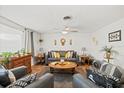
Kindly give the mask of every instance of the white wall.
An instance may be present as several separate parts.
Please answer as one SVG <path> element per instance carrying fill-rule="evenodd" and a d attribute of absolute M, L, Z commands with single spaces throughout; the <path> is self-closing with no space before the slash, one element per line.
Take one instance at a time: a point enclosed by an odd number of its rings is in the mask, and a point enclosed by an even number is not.
<path fill-rule="evenodd" d="M 113 49 L 119 52 L 119 55 L 114 56 L 115 59 L 110 61 L 113 62 L 111 63 L 122 66 L 124 65 L 124 19 L 122 19 L 120 20 L 105 27 L 104 27 L 101 29 L 93 33 L 90 40 L 91 52 L 93 55 L 94 56 L 98 59 L 104 59 L 103 57 L 103 53 L 100 52 L 100 51 L 102 48 L 103 47 L 107 45 L 109 46 L 113 46 Z M 119 31 L 117 30 L 121 30 L 122 34 L 121 33 L 122 39 L 121 41 L 112 42 L 108 42 L 108 33 L 116 31 Z M 94 40 L 92 39 L 95 38 Z"/>
<path fill-rule="evenodd" d="M 89 38 L 90 34 L 88 33 L 69 33 L 65 35 L 63 35 L 60 33 L 54 33 L 52 34 L 43 34 L 42 37 L 43 41 L 42 45 L 44 52 L 47 52 L 51 50 L 74 50 L 78 52 L 78 53 L 82 53 L 81 52 L 82 47 L 87 47 L 87 51 L 89 47 L 89 41 L 90 39 Z M 65 38 L 66 40 L 66 42 L 64 46 L 61 45 L 60 40 L 61 38 Z M 54 40 L 57 40 L 57 45 L 54 45 Z M 69 44 L 69 42 L 72 38 L 72 45 Z"/>

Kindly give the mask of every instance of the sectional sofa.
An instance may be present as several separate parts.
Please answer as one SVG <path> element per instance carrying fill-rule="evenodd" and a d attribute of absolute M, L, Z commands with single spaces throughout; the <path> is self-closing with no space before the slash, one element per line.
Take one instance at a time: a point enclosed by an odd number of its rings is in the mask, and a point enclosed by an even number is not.
<path fill-rule="evenodd" d="M 33 82 L 32 83 L 27 85 L 25 88 L 53 88 L 54 86 L 54 78 L 52 74 L 48 73 L 44 73 L 37 78 L 39 79 L 37 79 Z M 8 76 L 8 72 L 1 64 L 0 67 L 0 88 L 5 88 L 12 84 L 10 81 L 10 78 Z M 28 77 L 27 70 L 26 66 L 20 66 L 22 67 L 18 67 L 10 70 L 13 72 L 13 73 L 16 79 L 16 82 L 23 78 L 25 78 L 27 75 Z"/>
<path fill-rule="evenodd" d="M 94 60 L 93 65 L 88 69 L 91 70 L 93 72 L 95 72 L 107 78 L 109 77 L 110 79 L 110 77 L 116 79 L 116 78 L 120 80 L 115 84 L 119 85 L 120 88 L 123 88 L 124 86 L 124 69 L 119 66 L 116 66 L 110 63 L 104 62 L 106 61 L 97 61 L 99 60 L 95 61 Z M 73 75 L 73 87 L 76 88 L 100 88 L 104 86 L 98 86 L 100 85 L 96 84 L 96 82 L 91 81 L 93 80 L 88 79 L 88 77 L 84 77 L 84 76 L 78 73 L 78 74 Z M 88 72 L 87 75 L 85 76 L 88 76 Z M 97 81 L 99 80 L 98 78 Z"/>

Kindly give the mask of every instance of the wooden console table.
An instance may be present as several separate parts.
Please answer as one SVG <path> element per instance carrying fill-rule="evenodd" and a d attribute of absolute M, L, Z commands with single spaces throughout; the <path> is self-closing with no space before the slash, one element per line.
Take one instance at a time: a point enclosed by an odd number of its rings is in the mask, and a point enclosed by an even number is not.
<path fill-rule="evenodd" d="M 30 73 L 31 73 L 32 69 L 31 71 L 31 55 L 24 55 L 26 56 L 12 58 L 8 68 L 10 69 L 21 66 L 26 66 L 27 68 L 27 72 Z"/>

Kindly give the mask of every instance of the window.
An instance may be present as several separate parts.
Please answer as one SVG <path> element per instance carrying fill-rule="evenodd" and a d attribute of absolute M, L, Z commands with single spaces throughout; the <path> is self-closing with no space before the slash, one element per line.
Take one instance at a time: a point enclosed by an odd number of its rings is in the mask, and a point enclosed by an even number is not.
<path fill-rule="evenodd" d="M 23 35 L 24 37 L 23 33 L 24 35 L 23 31 L 19 31 L 17 30 L 4 25 L 0 24 L 0 53 L 3 52 L 15 52 L 19 50 L 23 47 Z"/>

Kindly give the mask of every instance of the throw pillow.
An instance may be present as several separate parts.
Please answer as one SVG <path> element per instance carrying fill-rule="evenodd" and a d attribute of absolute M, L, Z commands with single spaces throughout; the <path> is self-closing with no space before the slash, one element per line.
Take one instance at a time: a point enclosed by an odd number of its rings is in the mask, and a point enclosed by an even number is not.
<path fill-rule="evenodd" d="M 53 50 L 51 53 L 51 57 L 54 58 L 55 58 Z"/>
<path fill-rule="evenodd" d="M 11 82 L 12 83 L 16 81 L 16 78 L 12 71 L 8 70 L 8 75 Z"/>
<path fill-rule="evenodd" d="M 60 53 L 59 51 L 60 55 L 62 58 L 65 57 L 66 51 L 60 51 Z"/>
<path fill-rule="evenodd" d="M 53 52 L 53 58 L 60 58 L 60 56 L 59 52 Z"/>
<path fill-rule="evenodd" d="M 7 71 L 4 67 L 5 66 L 0 65 L 0 85 L 2 85 L 4 87 L 8 86 L 11 82 L 8 76 L 8 72 Z"/>
<path fill-rule="evenodd" d="M 8 88 L 23 88 L 35 81 L 37 78 L 37 73 L 36 73 L 29 75 L 19 80 L 18 80 L 7 87 Z"/>
<path fill-rule="evenodd" d="M 60 58 L 60 53 L 58 52 L 56 52 L 56 58 L 60 59 L 58 58 Z"/>
<path fill-rule="evenodd" d="M 74 53 L 71 52 L 67 52 L 65 56 L 65 58 L 72 58 L 72 54 Z"/>
<path fill-rule="evenodd" d="M 53 57 L 56 58 L 56 52 L 53 52 Z"/>
<path fill-rule="evenodd" d="M 112 75 L 116 81 L 120 80 L 122 75 L 122 74 L 118 68 L 116 67 L 114 70 L 113 74 Z"/>

